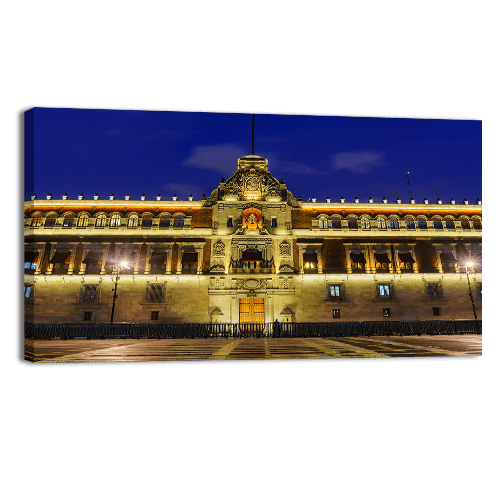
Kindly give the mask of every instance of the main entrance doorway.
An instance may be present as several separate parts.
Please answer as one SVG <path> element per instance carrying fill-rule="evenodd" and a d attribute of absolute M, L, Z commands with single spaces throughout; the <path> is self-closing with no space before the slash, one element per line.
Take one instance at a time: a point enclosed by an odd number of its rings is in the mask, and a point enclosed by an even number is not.
<path fill-rule="evenodd" d="M 265 318 L 264 313 L 264 298 L 244 298 L 240 299 L 239 316 L 240 327 L 245 333 L 261 332 L 264 327 Z"/>

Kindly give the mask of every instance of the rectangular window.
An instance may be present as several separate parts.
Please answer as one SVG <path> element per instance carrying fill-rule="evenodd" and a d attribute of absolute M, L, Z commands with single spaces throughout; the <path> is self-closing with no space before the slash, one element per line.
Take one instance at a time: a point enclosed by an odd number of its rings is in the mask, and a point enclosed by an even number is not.
<path fill-rule="evenodd" d="M 83 321 L 91 321 L 92 319 L 92 311 L 84 311 L 83 316 Z"/>
<path fill-rule="evenodd" d="M 438 307 L 434 307 L 432 308 L 433 316 L 439 316 L 441 315 L 440 308 Z"/>
<path fill-rule="evenodd" d="M 390 295 L 390 285 L 386 284 L 380 284 L 379 286 L 378 284 L 379 290 L 379 295 L 382 297 L 389 297 Z"/>
<path fill-rule="evenodd" d="M 390 317 L 391 315 L 391 310 L 388 308 L 384 308 L 383 311 L 383 317 Z"/>
<path fill-rule="evenodd" d="M 431 299 L 438 299 L 442 297 L 442 292 L 441 287 L 439 283 L 428 283 L 426 286 L 426 293 L 428 298 Z"/>
<path fill-rule="evenodd" d="M 227 223 L 227 227 L 233 227 L 233 219 L 232 217 L 228 217 Z"/>
<path fill-rule="evenodd" d="M 333 318 L 340 318 L 340 310 L 338 309 L 333 309 Z"/>
<path fill-rule="evenodd" d="M 277 220 L 274 216 L 272 219 L 272 227 L 277 227 Z"/>
<path fill-rule="evenodd" d="M 346 300 L 345 299 L 344 286 L 345 285 L 341 283 L 339 284 L 335 284 L 329 285 L 329 296 L 331 300 L 340 301 Z"/>
<path fill-rule="evenodd" d="M 157 321 L 159 318 L 159 311 L 151 311 L 151 320 L 153 321 Z"/>
<path fill-rule="evenodd" d="M 29 299 L 28 300 L 33 298 L 33 285 L 29 284 L 25 284 L 24 287 L 24 295 L 25 299 Z"/>

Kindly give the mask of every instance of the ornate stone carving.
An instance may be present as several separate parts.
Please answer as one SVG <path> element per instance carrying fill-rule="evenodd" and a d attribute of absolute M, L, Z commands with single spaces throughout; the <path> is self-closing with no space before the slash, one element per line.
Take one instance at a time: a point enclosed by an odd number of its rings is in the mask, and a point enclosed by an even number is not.
<path fill-rule="evenodd" d="M 290 257 L 291 255 L 291 246 L 289 242 L 285 241 L 284 241 L 280 243 L 279 248 L 279 253 L 280 257 Z"/>
<path fill-rule="evenodd" d="M 213 246 L 213 255 L 216 257 L 224 257 L 225 253 L 225 244 L 219 239 Z"/>

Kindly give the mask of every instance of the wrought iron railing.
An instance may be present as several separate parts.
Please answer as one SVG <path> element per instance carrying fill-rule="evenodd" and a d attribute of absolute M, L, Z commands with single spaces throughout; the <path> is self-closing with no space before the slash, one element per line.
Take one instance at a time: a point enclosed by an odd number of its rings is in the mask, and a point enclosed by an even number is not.
<path fill-rule="evenodd" d="M 442 335 L 482 334 L 482 320 L 435 320 L 433 321 L 372 321 L 350 322 L 284 323 L 228 323 L 206 324 L 181 323 L 175 324 L 160 323 L 156 324 L 144 323 L 134 324 L 112 323 L 88 323 L 54 324 L 25 323 L 25 338 L 34 339 L 68 339 L 79 337 L 90 339 L 106 339 L 121 338 L 132 339 L 147 338 L 151 339 L 180 338 L 224 338 L 271 337 L 276 338 L 377 336 Z"/>

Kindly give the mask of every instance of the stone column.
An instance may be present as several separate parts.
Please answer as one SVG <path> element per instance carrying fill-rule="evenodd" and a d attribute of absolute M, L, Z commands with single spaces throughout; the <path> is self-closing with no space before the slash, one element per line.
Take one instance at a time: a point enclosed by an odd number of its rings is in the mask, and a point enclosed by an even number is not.
<path fill-rule="evenodd" d="M 346 256 L 346 267 L 347 273 L 352 273 L 351 257 L 350 256 L 351 252 L 350 248 L 346 246 L 345 248 Z"/>
<path fill-rule="evenodd" d="M 197 270 L 197 274 L 202 274 L 203 255 L 203 247 L 199 248 L 196 248 L 197 256 L 198 254 Z"/>
<path fill-rule="evenodd" d="M 146 243 L 146 259 L 144 273 L 146 275 L 150 275 L 151 265 L 149 262 L 150 259 L 152 254 L 152 244 L 148 243 Z"/>
<path fill-rule="evenodd" d="M 173 245 L 168 245 L 170 246 L 166 249 L 167 251 L 166 265 L 165 274 L 169 275 L 172 274 L 172 261 Z"/>
<path fill-rule="evenodd" d="M 368 246 L 361 252 L 364 254 L 366 262 L 365 265 L 365 272 L 369 274 L 370 274 L 375 272 L 374 265 L 372 265 L 372 263 L 374 259 L 372 259 L 372 254 L 370 246 Z"/>
<path fill-rule="evenodd" d="M 54 264 L 51 264 L 50 261 L 55 254 L 56 252 L 56 243 L 52 243 L 51 241 L 51 249 L 48 258 L 48 265 L 47 270 L 45 274 L 50 275 L 52 274 L 53 270 Z"/>
<path fill-rule="evenodd" d="M 415 261 L 415 262 L 413 265 L 413 269 L 414 273 L 418 273 L 419 271 L 418 267 L 415 253 L 414 246 L 412 246 L 410 251 L 411 255 Z"/>
<path fill-rule="evenodd" d="M 303 256 L 306 250 L 306 248 L 298 246 L 300 247 L 298 248 L 299 254 L 299 272 L 300 274 L 304 274 L 304 267 Z"/>
<path fill-rule="evenodd" d="M 397 274 L 401 274 L 401 271 L 399 263 L 399 252 L 397 248 L 395 248 L 394 251 L 394 263 L 395 269 Z"/>
<path fill-rule="evenodd" d="M 67 273 L 68 275 L 72 275 L 74 270 L 74 266 L 76 253 L 78 245 L 78 243 L 74 243 L 71 245 L 73 245 L 70 252 L 70 260 L 68 269 Z"/>
<path fill-rule="evenodd" d="M 105 267 L 109 257 L 109 248 L 110 244 L 106 242 L 103 246 L 102 259 L 100 275 L 106 274 L 106 270 Z"/>
<path fill-rule="evenodd" d="M 135 275 L 139 274 L 140 259 L 141 249 L 142 244 L 137 244 L 135 245 L 136 249 L 134 261 L 134 269 L 133 274 Z"/>
<path fill-rule="evenodd" d="M 437 249 L 435 250 L 437 263 L 438 272 L 442 274 L 444 273 L 442 265 L 441 255 L 442 251 Z"/>
<path fill-rule="evenodd" d="M 321 247 L 317 247 L 317 266 L 318 274 L 323 274 L 322 259 L 322 251 Z"/>
<path fill-rule="evenodd" d="M 42 266 L 45 253 L 46 243 L 38 243 L 38 257 L 36 269 L 34 274 L 37 275 L 41 274 L 42 270 Z"/>
<path fill-rule="evenodd" d="M 178 274 L 178 275 L 182 273 L 182 259 L 184 251 L 184 250 L 179 244 L 178 249 L 178 257 L 176 274 Z"/>
<path fill-rule="evenodd" d="M 82 254 L 82 261 L 78 274 L 80 275 L 84 275 L 86 270 L 87 264 L 84 264 L 83 262 L 90 250 L 90 249 L 85 247 L 88 245 L 84 244 L 81 244 L 83 245 Z"/>

